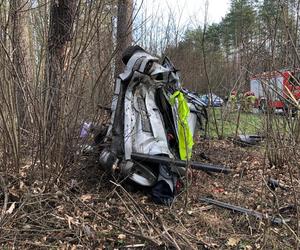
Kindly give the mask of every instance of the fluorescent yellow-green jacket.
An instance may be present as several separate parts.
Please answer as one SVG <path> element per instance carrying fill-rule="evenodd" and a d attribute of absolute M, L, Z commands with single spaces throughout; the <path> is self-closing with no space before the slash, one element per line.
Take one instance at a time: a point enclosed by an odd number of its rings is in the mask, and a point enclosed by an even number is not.
<path fill-rule="evenodd" d="M 249 104 L 254 105 L 256 101 L 256 97 L 254 96 L 248 96 L 247 99 L 249 103 Z"/>
<path fill-rule="evenodd" d="M 237 98 L 236 95 L 230 95 L 229 100 L 229 102 L 235 104 L 237 102 Z"/>
<path fill-rule="evenodd" d="M 192 152 L 192 148 L 194 143 L 193 140 L 193 136 L 190 129 L 188 122 L 188 119 L 190 114 L 190 110 L 187 102 L 184 96 L 180 91 L 176 91 L 172 96 L 171 94 L 169 101 L 172 106 L 175 105 L 177 99 L 178 127 L 178 132 L 179 148 L 179 152 L 181 160 L 186 160 L 191 158 Z"/>

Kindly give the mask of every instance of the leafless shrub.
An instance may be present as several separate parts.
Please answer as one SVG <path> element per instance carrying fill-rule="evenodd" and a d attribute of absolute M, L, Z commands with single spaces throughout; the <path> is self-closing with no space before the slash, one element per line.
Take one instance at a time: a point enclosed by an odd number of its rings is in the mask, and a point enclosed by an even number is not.
<path fill-rule="evenodd" d="M 53 47 L 52 43 L 58 44 L 62 42 L 48 27 L 49 19 L 50 3 L 45 4 L 37 2 L 32 5 L 27 2 L 21 9 L 11 10 L 13 14 L 23 17 L 26 13 L 26 20 L 13 25 L 8 11 L 9 3 L 5 1 L 1 6 L 1 16 L 3 25 L 1 31 L 1 103 L 0 107 L 1 121 L 0 126 L 2 134 L 1 145 L 1 162 L 2 170 L 10 172 L 17 170 L 25 164 L 31 166 L 29 172 L 46 180 L 55 179 L 74 163 L 74 156 L 79 144 L 79 129 L 84 120 L 92 119 L 98 123 L 102 122 L 104 113 L 98 106 L 106 106 L 109 102 L 113 87 L 112 61 L 114 53 L 112 29 L 113 29 L 112 17 L 116 10 L 112 1 L 92 1 L 88 3 L 81 1 L 74 1 L 72 18 L 64 20 L 70 24 L 61 24 L 68 29 L 60 37 L 68 36 L 62 47 L 58 48 Z M 19 42 L 11 39 L 9 27 L 12 26 L 20 29 L 24 26 L 30 30 L 28 48 L 31 53 L 31 60 L 26 64 L 22 65 L 25 69 L 19 72 L 17 59 L 21 60 L 15 52 L 14 47 Z M 23 121 L 17 114 L 19 105 L 27 108 L 19 111 L 27 118 Z M 21 75 L 24 71 L 28 72 L 35 71 L 34 75 L 30 73 L 30 80 L 25 78 Z M 23 92 L 17 96 L 15 90 L 17 87 Z M 49 121 L 54 126 L 49 128 Z M 57 63 L 52 60 L 56 56 L 60 56 L 55 59 Z M 52 52 L 59 53 L 50 55 Z M 24 104 L 19 103 L 22 99 Z"/>

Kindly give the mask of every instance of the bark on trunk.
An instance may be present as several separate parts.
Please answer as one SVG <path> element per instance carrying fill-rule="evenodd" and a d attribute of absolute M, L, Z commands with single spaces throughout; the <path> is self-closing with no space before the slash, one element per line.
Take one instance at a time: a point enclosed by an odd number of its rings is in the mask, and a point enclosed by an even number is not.
<path fill-rule="evenodd" d="M 117 26 L 117 51 L 115 61 L 115 77 L 116 77 L 123 71 L 124 67 L 124 66 L 121 59 L 122 59 L 122 54 L 125 49 L 132 44 L 132 23 L 133 1 L 131 0 L 118 0 L 118 5 Z"/>
<path fill-rule="evenodd" d="M 46 66 L 46 84 L 47 89 L 45 99 L 45 115 L 48 132 L 50 135 L 56 129 L 59 122 L 60 112 L 60 99 L 61 94 L 60 91 L 62 87 L 66 61 L 68 52 L 69 52 L 72 38 L 72 33 L 77 3 L 77 0 L 52 0 L 50 10 L 50 22 L 48 40 L 48 50 Z"/>
<path fill-rule="evenodd" d="M 26 0 L 10 0 L 10 11 L 11 29 L 12 35 L 11 39 L 12 51 L 12 57 L 14 68 L 13 72 L 13 77 L 15 85 L 16 97 L 16 102 L 17 114 L 19 126 L 24 127 L 25 123 L 27 107 L 25 100 L 25 90 L 28 84 L 32 83 L 33 77 L 33 58 L 31 58 L 30 47 L 29 20 L 28 11 L 24 11 L 30 8 L 30 1 Z"/>

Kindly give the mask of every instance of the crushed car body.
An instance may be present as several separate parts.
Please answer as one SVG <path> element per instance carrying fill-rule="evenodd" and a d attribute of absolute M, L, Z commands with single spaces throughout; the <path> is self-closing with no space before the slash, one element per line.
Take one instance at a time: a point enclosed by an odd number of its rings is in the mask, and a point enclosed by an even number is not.
<path fill-rule="evenodd" d="M 207 118 L 206 105 L 196 96 L 182 88 L 178 72 L 166 56 L 160 64 L 158 57 L 154 57 L 138 46 L 131 46 L 124 53 L 122 60 L 126 66 L 124 72 L 117 77 L 111 107 L 111 120 L 104 140 L 108 146 L 102 149 L 100 153 L 100 165 L 110 171 L 118 170 L 121 175 L 142 186 L 150 187 L 153 200 L 158 203 L 168 204 L 172 202 L 181 177 L 185 175 L 187 163 L 191 159 L 194 136 L 197 120 L 202 127 L 206 125 Z M 194 164 L 195 168 L 210 171 L 227 173 L 228 171 L 222 166 L 215 166 L 214 170 L 207 164 Z"/>

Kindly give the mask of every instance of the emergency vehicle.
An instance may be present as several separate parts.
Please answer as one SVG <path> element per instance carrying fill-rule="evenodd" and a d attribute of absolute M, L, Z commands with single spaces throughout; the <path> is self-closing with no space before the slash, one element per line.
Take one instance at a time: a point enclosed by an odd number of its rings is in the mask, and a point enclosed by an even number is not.
<path fill-rule="evenodd" d="M 295 71 L 285 70 L 280 70 L 282 71 L 264 72 L 256 75 L 251 78 L 250 83 L 250 89 L 254 94 L 256 98 L 256 102 L 255 107 L 265 111 L 267 107 L 276 109 L 280 109 L 284 111 L 288 109 L 293 101 L 289 102 L 288 100 L 293 100 L 291 99 L 300 100 L 300 81 L 299 83 L 300 75 L 300 70 Z"/>

